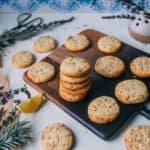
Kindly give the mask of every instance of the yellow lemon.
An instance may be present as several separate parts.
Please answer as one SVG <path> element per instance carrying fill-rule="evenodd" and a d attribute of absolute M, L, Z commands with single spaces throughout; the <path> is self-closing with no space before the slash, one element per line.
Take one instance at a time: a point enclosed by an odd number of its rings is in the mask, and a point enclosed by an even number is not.
<path fill-rule="evenodd" d="M 16 106 L 16 107 L 20 112 L 29 113 L 35 112 L 41 105 L 42 103 L 42 94 L 41 93 L 33 97 L 32 98 L 25 101 Z"/>

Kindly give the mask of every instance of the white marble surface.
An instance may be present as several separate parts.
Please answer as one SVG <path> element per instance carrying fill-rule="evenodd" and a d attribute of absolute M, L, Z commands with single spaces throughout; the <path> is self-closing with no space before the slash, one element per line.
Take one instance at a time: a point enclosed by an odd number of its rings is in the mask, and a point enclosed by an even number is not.
<path fill-rule="evenodd" d="M 104 141 L 95 135 L 60 109 L 51 102 L 47 102 L 39 111 L 33 114 L 29 115 L 22 115 L 22 117 L 31 120 L 33 138 L 33 142 L 22 149 L 25 150 L 42 150 L 40 143 L 40 135 L 41 131 L 44 127 L 50 123 L 57 122 L 63 122 L 72 129 L 75 134 L 76 138 L 76 142 L 74 150 L 100 150 L 98 149 L 105 150 L 125 150 L 123 139 L 123 135 L 126 130 L 130 127 L 134 125 L 141 124 L 150 124 L 150 121 L 138 114 L 134 119 L 129 121 L 124 127 L 116 138 L 112 140 L 108 141 Z M 150 53 L 150 44 L 144 44 L 136 41 L 130 37 L 128 32 L 127 27 L 130 21 L 128 20 L 103 20 L 100 18 L 100 14 L 94 13 L 96 14 L 56 14 L 47 13 L 43 14 L 34 14 L 34 16 L 40 16 L 44 18 L 47 22 L 55 19 L 66 18 L 72 15 L 76 17 L 75 21 L 54 29 L 54 30 L 45 32 L 39 35 L 40 36 L 45 35 L 49 35 L 57 39 L 60 46 L 66 37 L 71 34 L 75 34 L 84 29 L 88 28 L 92 28 L 117 37 L 128 44 L 147 52 Z M 19 42 L 4 50 L 6 55 L 8 55 L 3 57 L 4 73 L 8 76 L 11 88 L 18 88 L 23 86 L 24 82 L 22 78 L 23 73 L 25 70 L 14 69 L 11 65 L 11 59 L 12 55 L 21 50 L 28 50 L 33 52 L 36 56 L 38 61 L 49 53 L 44 54 L 40 54 L 36 53 L 32 50 L 32 46 L 33 42 L 37 37 L 25 41 Z M 17 14 L 0 14 L 0 33 L 6 29 L 16 25 L 16 18 Z M 37 92 L 35 91 L 29 87 L 29 88 L 34 96 Z M 23 95 L 19 96 L 23 100 L 27 98 Z"/>

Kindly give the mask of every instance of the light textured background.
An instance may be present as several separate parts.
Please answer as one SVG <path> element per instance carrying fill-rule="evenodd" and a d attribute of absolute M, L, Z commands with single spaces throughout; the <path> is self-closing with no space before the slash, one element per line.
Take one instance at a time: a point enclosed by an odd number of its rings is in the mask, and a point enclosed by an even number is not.
<path fill-rule="evenodd" d="M 0 0 L 0 12 L 28 12 L 26 11 L 33 12 L 74 12 L 108 12 L 125 11 L 125 10 L 121 4 L 116 1 L 118 0 L 96 0 L 96 4 L 91 6 L 91 1 L 93 0 Z M 149 10 L 150 10 L 150 0 L 144 0 L 144 9 Z M 131 0 L 131 1 L 139 6 L 141 6 L 142 2 L 142 0 Z"/>
<path fill-rule="evenodd" d="M 21 70 L 13 68 L 11 64 L 11 59 L 12 55 L 21 50 L 28 50 L 34 53 L 37 57 L 37 61 L 49 54 L 49 53 L 44 54 L 40 54 L 36 53 L 32 50 L 32 45 L 36 38 L 43 35 L 49 35 L 57 39 L 59 45 L 63 44 L 64 40 L 70 35 L 74 35 L 84 29 L 88 28 L 92 28 L 117 37 L 121 40 L 137 48 L 146 52 L 150 53 L 150 44 L 144 44 L 134 40 L 129 35 L 127 27 L 130 21 L 128 20 L 102 20 L 100 14 L 98 13 L 91 14 L 91 13 L 82 14 L 80 13 L 61 14 L 55 13 L 52 14 L 48 13 L 34 13 L 33 16 L 36 17 L 38 16 L 43 17 L 46 22 L 57 19 L 67 18 L 73 15 L 76 17 L 75 21 L 56 28 L 51 31 L 47 31 L 36 37 L 23 41 L 17 43 L 5 49 L 3 60 L 4 64 L 4 73 L 8 76 L 10 83 L 11 88 L 18 88 L 23 86 L 24 82 L 22 76 L 26 69 Z M 150 125 L 150 121 L 140 115 L 135 116 L 135 117 L 126 123 L 115 138 L 109 141 L 104 141 L 95 135 L 79 123 L 72 118 L 67 114 L 65 113 L 59 108 L 49 101 L 37 112 L 30 115 L 22 115 L 22 119 L 27 119 L 31 120 L 33 140 L 33 142 L 22 149 L 23 150 L 42 150 L 40 143 L 40 138 L 41 130 L 47 125 L 54 122 L 63 122 L 72 129 L 75 134 L 76 140 L 75 148 L 72 150 L 125 150 L 124 142 L 123 140 L 123 136 L 126 130 L 130 127 L 134 125 L 141 124 L 145 124 Z M 16 18 L 18 14 L 0 14 L 0 33 L 6 29 L 16 25 Z M 26 98 L 25 95 L 19 95 L 19 97 L 23 102 Z M 29 87 L 29 89 L 32 93 L 32 95 L 36 95 L 36 91 Z"/>

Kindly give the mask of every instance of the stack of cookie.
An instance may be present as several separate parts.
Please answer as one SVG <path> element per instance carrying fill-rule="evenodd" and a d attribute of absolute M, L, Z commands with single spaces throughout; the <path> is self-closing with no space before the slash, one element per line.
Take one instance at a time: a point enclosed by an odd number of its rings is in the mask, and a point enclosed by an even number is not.
<path fill-rule="evenodd" d="M 60 78 L 59 89 L 59 93 L 62 99 L 63 99 L 69 102 L 78 102 L 82 100 L 87 94 L 91 87 L 90 73 L 90 69 L 91 67 L 88 61 L 85 59 L 78 57 L 66 57 L 62 62 L 60 66 Z"/>

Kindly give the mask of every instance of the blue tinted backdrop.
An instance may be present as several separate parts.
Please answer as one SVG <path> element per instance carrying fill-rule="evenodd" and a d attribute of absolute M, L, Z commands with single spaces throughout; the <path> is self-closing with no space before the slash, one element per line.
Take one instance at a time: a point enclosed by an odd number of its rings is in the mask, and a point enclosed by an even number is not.
<path fill-rule="evenodd" d="M 55 12 L 53 11 L 62 12 L 95 12 L 93 11 L 100 12 L 106 12 L 104 11 L 110 12 L 114 12 L 122 10 L 124 10 L 121 4 L 119 3 L 115 0 L 96 0 L 96 3 L 93 5 L 91 5 L 91 1 L 93 0 L 0 0 L 0 12 L 28 12 L 26 11 L 32 12 L 36 11 L 41 12 L 48 12 L 46 11 Z M 144 0 L 144 8 L 148 10 L 150 10 L 150 0 Z M 131 0 L 135 3 L 140 6 L 141 4 L 141 0 Z"/>

